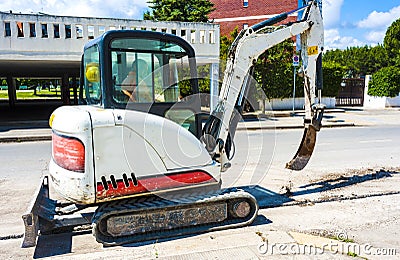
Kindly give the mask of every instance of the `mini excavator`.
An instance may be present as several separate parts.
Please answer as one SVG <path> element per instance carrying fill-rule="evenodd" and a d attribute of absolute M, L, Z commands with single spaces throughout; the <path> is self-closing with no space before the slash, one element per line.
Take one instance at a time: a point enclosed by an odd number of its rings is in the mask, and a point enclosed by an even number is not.
<path fill-rule="evenodd" d="M 27 213 L 22 216 L 26 228 L 22 247 L 35 246 L 38 235 L 72 231 L 79 226 L 86 226 L 91 229 L 97 241 L 108 246 L 250 225 L 257 215 L 258 207 L 256 199 L 250 194 L 238 188 L 221 189 L 221 173 L 231 168 L 232 144 L 236 128 L 255 63 L 258 57 L 268 49 L 285 40 L 300 34 L 301 53 L 305 100 L 304 133 L 299 149 L 286 168 L 299 171 L 306 166 L 314 149 L 317 133 L 320 129 L 324 106 L 320 104 L 322 83 L 323 24 L 320 3 L 316 0 L 310 0 L 304 6 L 293 11 L 284 13 L 242 30 L 231 46 L 217 104 L 204 124 L 202 120 L 194 49 L 188 42 L 177 36 L 160 32 L 149 31 L 119 30 L 109 31 L 85 45 L 81 64 L 80 105 L 59 107 L 52 114 L 49 121 L 52 131 L 52 155 L 49 167 L 49 176 L 44 176 Z M 290 14 L 302 11 L 303 15 L 298 21 L 273 27 L 287 18 Z M 66 200 L 60 201 L 49 197 L 49 183 Z"/>

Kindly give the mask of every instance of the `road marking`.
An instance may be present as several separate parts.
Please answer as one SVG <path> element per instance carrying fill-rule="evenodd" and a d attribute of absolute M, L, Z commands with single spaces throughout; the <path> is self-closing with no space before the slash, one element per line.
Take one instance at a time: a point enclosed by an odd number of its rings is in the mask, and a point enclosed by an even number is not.
<path fill-rule="evenodd" d="M 358 142 L 360 143 L 379 143 L 390 142 L 394 141 L 391 139 L 378 139 L 374 140 L 362 140 Z"/>

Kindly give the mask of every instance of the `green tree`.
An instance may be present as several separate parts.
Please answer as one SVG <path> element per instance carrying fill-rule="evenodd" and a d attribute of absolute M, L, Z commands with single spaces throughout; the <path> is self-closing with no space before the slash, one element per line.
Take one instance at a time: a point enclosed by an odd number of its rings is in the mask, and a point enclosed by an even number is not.
<path fill-rule="evenodd" d="M 385 67 L 389 66 L 390 64 L 387 51 L 386 50 L 383 45 L 378 45 L 374 47 L 369 49 L 368 56 L 364 58 L 368 59 L 367 60 L 367 68 L 365 72 L 365 75 L 371 75 L 373 74 L 382 68 Z"/>
<path fill-rule="evenodd" d="M 399 18 L 390 25 L 387 30 L 385 35 L 384 42 L 384 46 L 393 65 L 400 66 L 400 18 Z"/>
<path fill-rule="evenodd" d="M 239 33 L 238 27 L 236 26 L 234 30 L 231 33 L 230 31 L 230 36 L 228 36 L 224 35 L 220 37 L 220 60 L 225 61 L 227 60 L 227 56 L 230 48 L 233 42 L 238 35 Z"/>
<path fill-rule="evenodd" d="M 254 77 L 259 84 L 268 99 L 277 98 L 286 98 L 292 96 L 293 80 L 293 73 L 292 60 L 294 52 L 293 43 L 292 39 L 289 39 L 269 49 L 260 56 L 255 66 Z M 295 91 L 299 94 L 303 93 L 300 88 L 301 84 L 296 84 L 299 89 Z"/>
<path fill-rule="evenodd" d="M 368 94 L 373 96 L 388 97 L 394 97 L 400 94 L 400 73 L 399 68 L 394 66 L 390 66 L 381 69 L 372 76 L 372 80 L 369 83 Z"/>
<path fill-rule="evenodd" d="M 152 11 L 144 12 L 143 19 L 147 20 L 162 21 L 172 21 L 195 22 L 208 22 L 208 15 L 214 10 L 213 3 L 208 0 L 188 0 L 184 1 L 178 0 L 152 0 L 148 2 Z"/>
<path fill-rule="evenodd" d="M 339 88 L 341 85 L 342 80 L 345 75 L 347 68 L 335 62 L 323 62 L 323 88 L 322 92 L 323 96 L 331 97 L 335 97 L 338 93 Z"/>
<path fill-rule="evenodd" d="M 383 48 L 386 52 L 386 56 L 384 56 L 387 60 L 386 66 L 383 66 L 373 74 L 371 82 L 369 83 L 368 94 L 373 96 L 388 97 L 394 97 L 399 95 L 400 89 L 400 24 L 400 18 L 391 24 L 387 30 L 385 35 Z"/>
<path fill-rule="evenodd" d="M 144 12 L 143 19 L 147 20 L 162 21 L 171 21 L 194 22 L 208 22 L 208 16 L 214 9 L 214 4 L 208 0 L 189 0 L 185 1 L 173 0 L 149 0 L 151 11 Z M 209 92 L 209 65 L 198 67 L 198 83 L 200 92 Z M 181 91 L 184 96 L 190 94 L 188 82 L 182 82 L 181 85 L 182 90 Z"/>
<path fill-rule="evenodd" d="M 376 72 L 383 67 L 388 66 L 388 56 L 385 48 L 381 45 L 373 47 L 368 46 L 358 47 L 350 47 L 344 50 L 329 50 L 325 53 L 323 58 L 324 62 L 333 62 L 347 68 L 347 73 L 346 77 L 358 77 L 372 74 Z"/>

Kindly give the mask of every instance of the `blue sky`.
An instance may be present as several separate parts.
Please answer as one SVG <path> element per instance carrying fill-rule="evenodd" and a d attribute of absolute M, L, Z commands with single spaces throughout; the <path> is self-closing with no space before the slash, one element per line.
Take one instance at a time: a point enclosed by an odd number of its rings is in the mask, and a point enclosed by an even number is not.
<path fill-rule="evenodd" d="M 400 17 L 400 0 L 323 0 L 323 12 L 325 27 L 325 43 L 326 47 L 331 49 L 338 48 L 342 49 L 351 46 L 357 46 L 382 44 L 386 30 L 391 23 Z"/>
<path fill-rule="evenodd" d="M 323 12 L 325 27 L 325 45 L 327 49 L 344 48 L 351 46 L 375 45 L 383 42 L 383 37 L 388 26 L 394 21 L 400 17 L 400 0 L 322 0 L 323 4 Z M 122 18 L 141 19 L 148 5 L 146 0 L 41 0 L 1 0 L 0 5 L 0 11 L 7 11 L 12 10 L 15 12 L 30 13 L 42 12 L 57 15 L 97 17 L 107 17 Z"/>

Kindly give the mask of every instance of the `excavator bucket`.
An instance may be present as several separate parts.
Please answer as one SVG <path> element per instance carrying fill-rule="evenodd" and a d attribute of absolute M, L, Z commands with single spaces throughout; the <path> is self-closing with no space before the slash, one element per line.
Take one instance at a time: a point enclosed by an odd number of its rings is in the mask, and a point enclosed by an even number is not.
<path fill-rule="evenodd" d="M 307 164 L 314 150 L 315 145 L 316 141 L 317 130 L 315 129 L 313 125 L 310 125 L 304 129 L 303 137 L 298 150 L 292 160 L 286 164 L 286 168 L 289 169 L 299 171 L 303 169 Z"/>
<path fill-rule="evenodd" d="M 310 123 L 305 124 L 305 127 L 302 139 L 299 147 L 294 157 L 291 161 L 286 164 L 286 168 L 289 169 L 299 171 L 303 169 L 307 164 L 310 159 L 315 147 L 316 141 L 316 136 L 322 125 L 321 124 L 325 107 L 325 105 L 321 104 L 317 104 L 312 107 L 313 117 Z"/>

